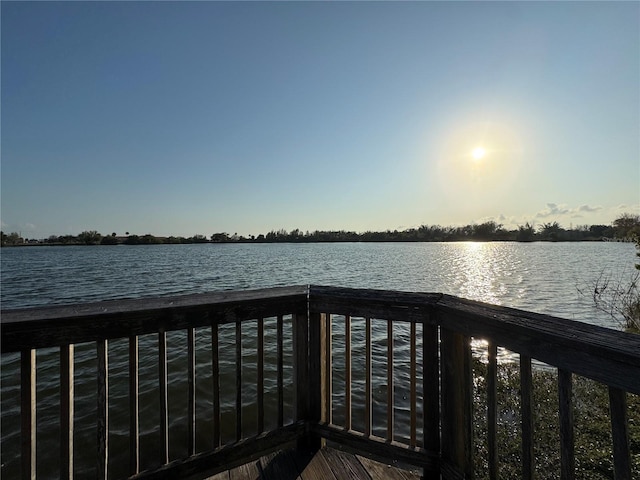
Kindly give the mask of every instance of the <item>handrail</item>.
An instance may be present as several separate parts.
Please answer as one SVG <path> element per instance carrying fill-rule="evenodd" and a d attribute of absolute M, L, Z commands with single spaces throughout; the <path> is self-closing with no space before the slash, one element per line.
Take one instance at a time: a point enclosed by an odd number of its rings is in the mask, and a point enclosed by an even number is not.
<path fill-rule="evenodd" d="M 307 286 L 295 286 L 241 291 L 228 291 L 167 297 L 115 300 L 68 306 L 64 305 L 58 306 L 2 310 L 2 352 L 15 352 L 25 349 L 42 348 L 114 338 L 122 338 L 137 335 L 205 326 L 215 323 L 219 324 L 235 322 L 239 318 L 252 318 L 274 316 L 285 311 L 293 310 L 306 312 Z"/>
<path fill-rule="evenodd" d="M 129 371 L 131 474 L 136 478 L 170 478 L 175 475 L 212 474 L 250 460 L 291 442 L 316 448 L 326 439 L 353 449 L 418 465 L 428 474 L 452 478 L 473 477 L 471 337 L 489 340 L 487 373 L 489 465 L 492 479 L 497 475 L 495 392 L 497 346 L 520 354 L 523 455 L 523 476 L 528 479 L 534 470 L 531 378 L 532 358 L 558 368 L 562 478 L 573 478 L 572 374 L 588 377 L 609 387 L 616 478 L 630 478 L 626 393 L 640 394 L 640 336 L 555 317 L 433 293 L 418 293 L 319 286 L 299 286 L 237 292 L 222 292 L 162 298 L 112 301 L 82 305 L 43 307 L 2 311 L 1 354 L 20 352 L 22 421 L 22 478 L 35 476 L 36 349 L 59 347 L 61 396 L 61 477 L 73 478 L 73 428 L 74 344 L 96 342 L 98 376 L 98 475 L 106 479 L 108 464 L 108 434 L 109 370 L 107 340 L 122 339 L 129 341 Z M 157 334 L 162 446 L 161 467 L 140 473 L 138 438 L 138 336 Z M 168 458 L 167 332 L 178 330 L 187 332 L 188 382 L 188 456 L 179 460 Z M 210 327 L 213 417 L 212 448 L 199 452 L 195 449 L 196 401 L 195 330 Z M 235 441 L 226 444 L 220 440 L 220 327 L 235 324 Z M 242 429 L 243 323 L 256 320 L 251 334 L 257 339 L 256 434 L 247 438 Z M 277 379 L 278 417 L 276 428 L 265 428 L 264 339 L 266 317 L 277 320 Z M 291 424 L 283 422 L 282 316 L 290 317 L 295 410 Z M 396 436 L 394 391 L 407 390 L 410 429 L 406 439 Z M 399 337 L 408 338 L 409 384 L 397 381 L 393 357 Z M 385 383 L 384 436 L 374 419 L 373 405 L 374 383 Z M 364 408 L 364 424 L 360 427 L 351 415 L 361 395 Z M 343 378 L 345 399 L 334 404 L 333 384 Z M 357 387 L 351 371 L 356 364 L 363 366 L 362 388 Z M 336 405 L 343 412 L 334 418 Z M 362 337 L 353 337 L 356 326 Z"/>

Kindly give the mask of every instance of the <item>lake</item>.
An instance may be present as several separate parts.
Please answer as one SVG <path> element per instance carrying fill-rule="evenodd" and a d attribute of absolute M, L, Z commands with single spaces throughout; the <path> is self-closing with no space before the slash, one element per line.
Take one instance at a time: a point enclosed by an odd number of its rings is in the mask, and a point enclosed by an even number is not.
<path fill-rule="evenodd" d="M 3 309 L 55 304 L 67 304 L 121 298 L 143 297 L 300 284 L 312 284 L 444 293 L 604 325 L 617 327 L 608 317 L 592 308 L 591 299 L 578 293 L 578 288 L 589 289 L 603 272 L 627 278 L 631 275 L 636 258 L 634 244 L 601 242 L 559 243 L 466 242 L 462 243 L 331 243 L 309 244 L 203 244 L 191 245 L 40 247 L 4 248 L 1 255 L 1 303 Z"/>
<path fill-rule="evenodd" d="M 333 243 L 311 244 L 225 244 L 4 248 L 1 255 L 1 309 L 100 301 L 110 299 L 158 296 L 300 284 L 312 284 L 444 293 L 487 302 L 524 309 L 615 328 L 620 326 L 605 314 L 594 309 L 590 296 L 580 294 L 578 288 L 591 293 L 595 281 L 602 275 L 611 275 L 614 280 L 627 281 L 634 272 L 635 247 L 627 243 Z M 93 468 L 95 436 L 95 346 L 86 344 L 75 346 L 75 453 L 77 478 L 94 478 Z M 38 351 L 38 414 L 37 423 L 38 478 L 58 478 L 58 364 L 57 350 Z M 127 457 L 117 454 L 118 445 L 126 447 L 128 436 L 126 341 L 111 341 L 109 346 L 111 447 L 115 453 L 109 463 L 115 476 L 126 474 Z M 2 355 L 2 379 L 2 478 L 15 478 L 19 469 L 19 367 L 17 355 Z M 157 362 L 154 335 L 140 339 L 141 466 L 152 466 L 157 448 Z M 170 423 L 171 459 L 185 456 L 180 441 L 186 431 L 180 407 L 183 403 L 186 365 L 184 331 L 169 334 Z M 198 416 L 203 419 L 198 432 L 198 448 L 206 448 L 207 430 L 213 425 L 205 419 L 211 406 L 208 344 L 208 329 L 197 330 Z M 222 329 L 221 383 L 233 383 L 234 356 L 224 354 L 224 346 L 233 342 L 233 329 L 226 334 Z M 250 325 L 242 333 L 249 370 L 256 351 Z M 397 421 L 400 430 L 406 422 L 401 380 L 398 382 Z M 266 321 L 265 355 L 273 355 L 273 321 Z M 223 413 L 233 417 L 233 390 L 223 400 Z M 285 346 L 286 377 L 291 379 L 290 341 Z M 274 393 L 274 379 L 265 373 L 266 398 Z M 363 326 L 354 319 L 353 332 L 356 349 Z M 401 347 L 397 358 L 398 372 L 402 372 L 407 355 Z M 401 329 L 394 333 L 402 345 L 408 345 L 406 332 Z M 223 425 L 223 435 L 233 436 L 233 425 Z M 291 391 L 286 392 L 287 412 L 291 412 Z M 374 330 L 374 348 L 384 352 Z M 340 348 L 341 329 L 337 328 L 335 348 Z M 291 332 L 290 320 L 285 323 L 285 339 Z M 354 422 L 360 405 L 354 397 Z M 247 371 L 247 389 L 255 372 Z M 384 364 L 374 377 L 384 378 Z M 338 367 L 334 382 L 343 381 Z M 353 385 L 356 398 L 361 384 Z M 378 394 L 385 398 L 381 381 Z"/>

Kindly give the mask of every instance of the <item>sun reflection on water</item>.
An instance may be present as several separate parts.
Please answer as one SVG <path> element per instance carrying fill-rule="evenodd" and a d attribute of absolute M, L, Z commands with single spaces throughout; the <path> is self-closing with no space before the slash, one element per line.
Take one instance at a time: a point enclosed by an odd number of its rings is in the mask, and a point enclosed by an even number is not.
<path fill-rule="evenodd" d="M 517 290 L 521 296 L 525 291 L 523 284 L 524 278 L 518 267 L 502 246 L 494 243 L 472 242 L 460 244 L 458 257 L 454 261 L 457 274 L 457 295 L 471 299 L 500 305 L 509 291 Z"/>

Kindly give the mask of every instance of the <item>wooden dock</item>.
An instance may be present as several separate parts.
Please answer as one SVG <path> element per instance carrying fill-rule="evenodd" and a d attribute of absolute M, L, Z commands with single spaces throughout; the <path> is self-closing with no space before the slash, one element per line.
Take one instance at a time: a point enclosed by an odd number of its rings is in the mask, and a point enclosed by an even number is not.
<path fill-rule="evenodd" d="M 291 449 L 264 456 L 257 460 L 207 478 L 207 480 L 342 480 L 346 479 L 357 480 L 420 480 L 421 476 L 419 470 L 414 468 L 396 466 L 374 460 L 364 456 L 346 452 L 330 447 L 325 447 L 316 451 L 300 449 Z"/>
<path fill-rule="evenodd" d="M 2 311 L 1 355 L 20 355 L 20 478 L 37 478 L 37 406 L 51 399 L 36 399 L 36 350 L 59 350 L 59 412 L 60 478 L 74 479 L 75 404 L 74 345 L 95 344 L 95 371 L 89 375 L 95 388 L 95 444 L 81 447 L 95 451 L 95 478 L 108 480 L 116 458 L 128 479 L 276 478 L 280 479 L 407 478 L 459 479 L 474 478 L 474 388 L 481 384 L 486 396 L 486 460 L 490 479 L 499 478 L 500 466 L 496 431 L 499 424 L 497 348 L 507 349 L 517 357 L 520 376 L 518 417 L 512 421 L 520 427 L 522 479 L 533 479 L 536 471 L 532 366 L 534 359 L 557 370 L 560 470 L 556 478 L 576 479 L 573 375 L 581 375 L 608 388 L 611 435 L 611 456 L 616 480 L 632 479 L 627 395 L 640 395 L 640 336 L 568 320 L 437 294 L 311 286 L 294 286 L 260 290 L 103 302 L 91 304 Z M 139 372 L 150 370 L 140 364 L 139 341 L 142 336 L 153 363 L 159 414 L 153 429 L 160 439 L 153 463 L 141 465 Z M 183 378 L 186 433 L 180 440 L 182 454 L 172 456 L 169 415 L 168 347 L 174 331 L 179 331 L 186 364 Z M 116 374 L 109 369 L 109 342 L 117 340 L 128 347 L 127 365 L 117 373 L 120 385 L 128 385 L 128 438 L 117 445 L 110 444 L 109 387 Z M 486 341 L 486 376 L 478 383 L 472 371 L 472 339 Z M 196 332 L 206 339 L 205 359 L 208 381 L 206 392 L 199 388 L 196 364 Z M 256 341 L 255 354 L 248 358 L 242 343 L 247 334 Z M 267 400 L 265 371 L 277 377 L 274 389 Z M 203 395 L 208 406 L 205 427 L 196 403 Z M 285 392 L 292 392 L 292 415 L 285 415 Z M 244 375 L 249 365 L 257 376 L 248 389 Z M 400 409 L 407 419 L 405 432 L 398 431 Z M 265 335 L 276 350 L 270 357 L 265 354 Z M 399 345 L 403 348 L 403 371 L 397 364 Z M 397 466 L 412 465 L 413 473 Z M 402 389 L 402 406 L 395 394 Z M 293 377 L 285 385 L 285 371 Z M 360 338 L 354 340 L 356 322 Z M 253 406 L 247 419 L 246 404 Z M 285 356 L 284 344 L 292 348 Z"/>

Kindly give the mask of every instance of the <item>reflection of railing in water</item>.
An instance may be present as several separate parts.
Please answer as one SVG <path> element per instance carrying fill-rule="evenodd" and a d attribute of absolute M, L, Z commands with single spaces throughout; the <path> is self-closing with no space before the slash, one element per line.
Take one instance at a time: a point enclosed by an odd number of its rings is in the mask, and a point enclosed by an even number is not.
<path fill-rule="evenodd" d="M 21 477 L 33 478 L 36 467 L 36 408 L 35 349 L 60 348 L 60 477 L 73 477 L 74 423 L 74 344 L 95 341 L 97 356 L 96 433 L 97 477 L 106 478 L 115 458 L 129 458 L 129 474 L 138 478 L 174 478 L 197 474 L 203 477 L 239 465 L 293 443 L 318 446 L 326 439 L 358 451 L 419 466 L 426 474 L 454 478 L 473 475 L 471 337 L 488 340 L 487 397 L 489 472 L 497 472 L 496 429 L 497 420 L 496 359 L 497 345 L 520 354 L 523 476 L 529 479 L 535 471 L 531 358 L 558 367 L 562 478 L 571 478 L 574 470 L 572 399 L 572 374 L 582 375 L 609 386 L 614 460 L 616 478 L 631 478 L 626 413 L 626 392 L 640 395 L 640 337 L 581 323 L 440 295 L 311 286 L 109 302 L 74 306 L 2 311 L 2 355 L 20 351 L 21 391 Z M 140 376 L 139 340 L 144 334 L 156 336 L 160 446 L 155 466 L 140 465 Z M 167 350 L 172 331 L 182 331 L 186 340 L 186 433 L 183 458 L 171 457 L 170 410 Z M 108 344 L 114 339 L 128 344 L 127 372 L 129 421 L 126 452 L 111 451 L 110 437 L 109 382 L 123 381 L 123 374 L 114 379 L 109 367 Z M 210 392 L 200 392 L 196 363 L 196 339 L 208 333 Z M 291 342 L 292 385 L 286 385 L 283 343 Z M 248 357 L 242 347 L 245 330 L 255 331 L 255 352 Z M 256 384 L 246 388 L 247 359 L 251 359 Z M 206 396 L 207 422 L 197 414 L 199 397 Z M 265 354 L 265 334 L 276 341 L 275 354 Z M 292 391 L 293 410 L 289 422 L 285 411 L 287 391 Z M 221 372 L 221 357 L 230 357 L 234 372 Z M 232 420 L 222 406 L 232 390 Z M 276 375 L 273 389 L 265 387 L 266 371 Z M 223 374 L 235 382 L 235 389 L 219 382 Z M 223 428 L 233 422 L 235 428 L 227 442 Z M 210 441 L 206 446 L 196 439 L 196 432 Z M 292 326 L 283 334 L 283 322 Z"/>

